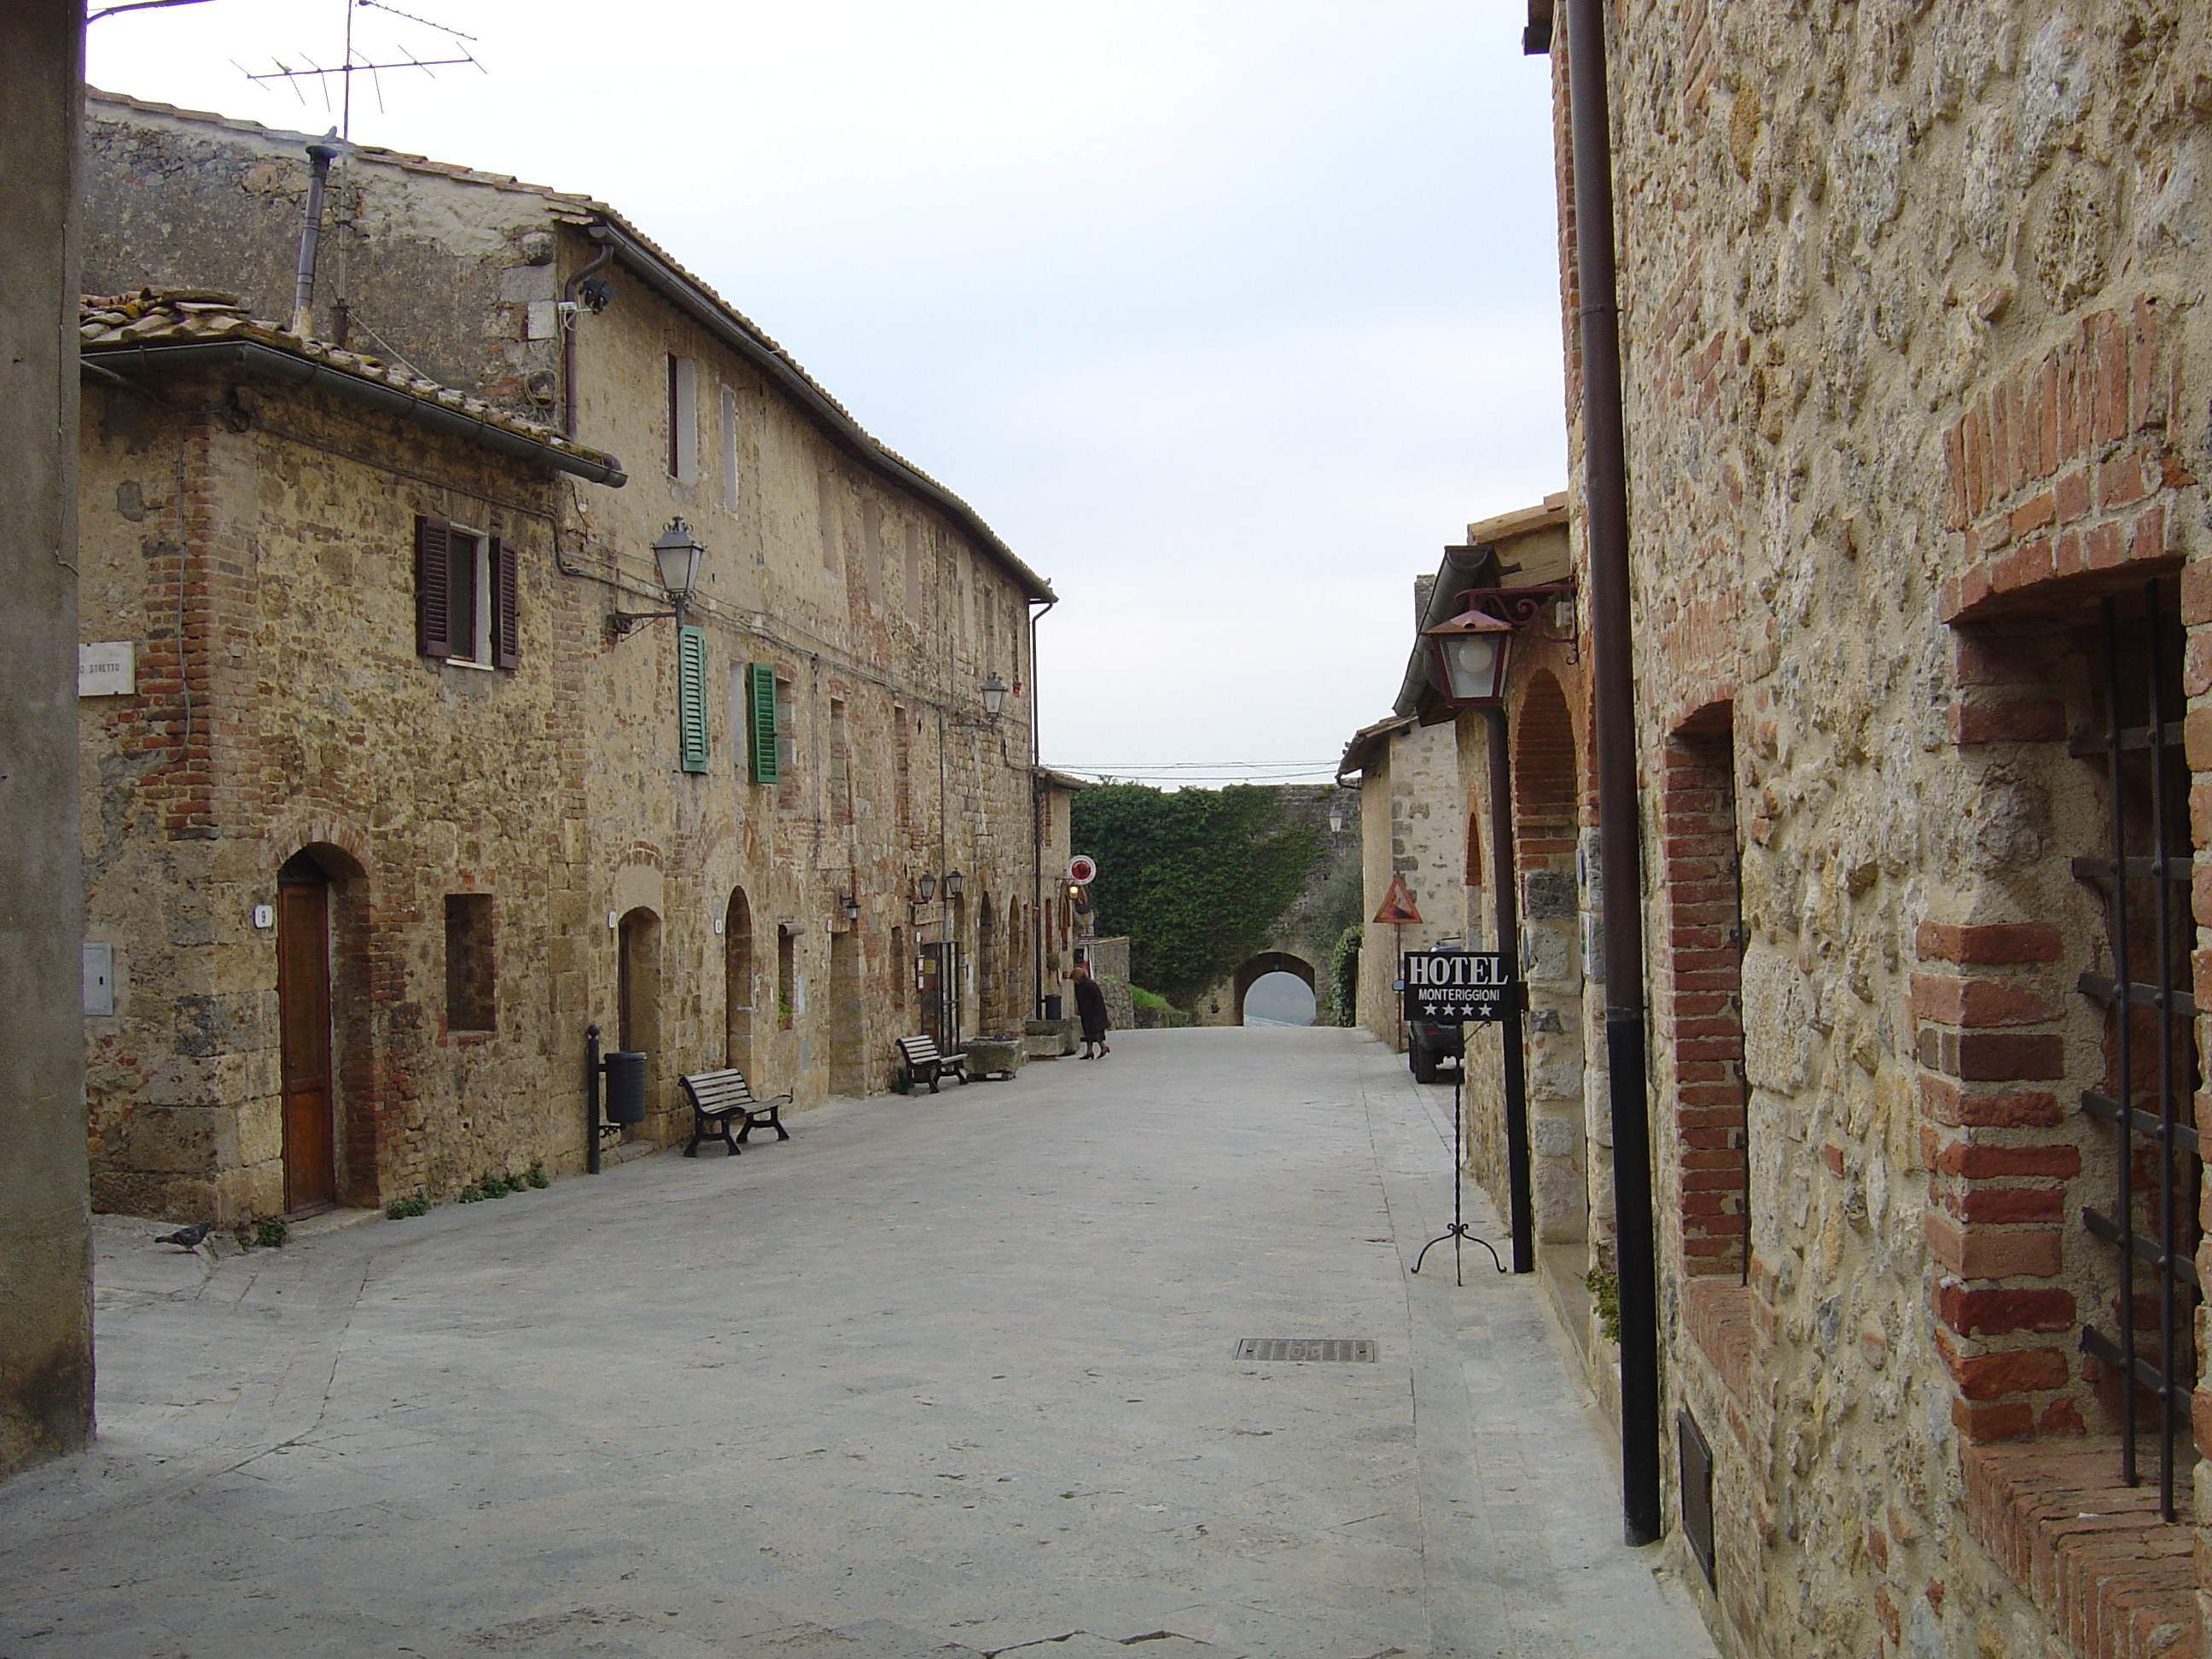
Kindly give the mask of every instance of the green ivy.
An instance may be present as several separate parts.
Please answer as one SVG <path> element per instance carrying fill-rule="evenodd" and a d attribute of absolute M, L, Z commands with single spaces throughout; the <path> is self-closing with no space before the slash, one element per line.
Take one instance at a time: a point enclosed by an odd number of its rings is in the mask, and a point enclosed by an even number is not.
<path fill-rule="evenodd" d="M 1620 1334 L 1620 1320 L 1619 1279 L 1618 1273 L 1601 1265 L 1589 1269 L 1583 1277 L 1583 1283 L 1592 1297 L 1595 1309 L 1598 1315 L 1605 1340 L 1618 1345 Z"/>
<path fill-rule="evenodd" d="M 1328 1017 L 1334 1024 L 1350 1027 L 1357 1022 L 1357 999 L 1360 951 L 1364 928 L 1356 921 L 1344 928 L 1334 941 L 1328 969 Z"/>
<path fill-rule="evenodd" d="M 1131 976 L 1183 1006 L 1261 948 L 1306 879 L 1322 848 L 1312 826 L 1285 819 L 1279 791 L 1250 786 L 1168 792 L 1140 785 L 1109 783 L 1082 791 L 1073 798 L 1072 828 L 1077 848 L 1098 860 L 1099 873 L 1091 890 L 1102 931 L 1126 933 L 1131 939 Z"/>

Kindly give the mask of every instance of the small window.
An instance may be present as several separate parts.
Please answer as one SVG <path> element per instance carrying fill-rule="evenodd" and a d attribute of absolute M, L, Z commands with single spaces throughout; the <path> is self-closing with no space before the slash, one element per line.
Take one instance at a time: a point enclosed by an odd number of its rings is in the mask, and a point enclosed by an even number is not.
<path fill-rule="evenodd" d="M 797 992 L 795 964 L 795 936 L 788 926 L 779 926 L 777 934 L 777 1025 L 779 1030 L 790 1030 L 793 1027 Z"/>
<path fill-rule="evenodd" d="M 854 821 L 853 781 L 848 742 L 846 702 L 834 698 L 830 703 L 830 764 L 832 823 L 848 825 Z"/>
<path fill-rule="evenodd" d="M 775 762 L 779 776 L 787 782 L 796 781 L 796 753 L 793 685 L 789 680 L 778 677 L 774 679 L 774 724 Z"/>
<path fill-rule="evenodd" d="M 838 545 L 841 533 L 839 515 L 838 482 L 835 472 L 824 471 L 817 474 L 817 512 L 823 566 L 825 570 L 834 573 L 839 569 Z"/>
<path fill-rule="evenodd" d="M 671 355 L 668 358 L 669 474 L 679 483 L 696 483 L 698 472 L 697 364 L 694 359 Z"/>
<path fill-rule="evenodd" d="M 739 408 L 738 392 L 727 385 L 720 387 L 720 400 L 723 501 L 726 509 L 735 510 L 742 496 L 738 458 Z"/>
<path fill-rule="evenodd" d="M 518 563 L 512 546 L 484 533 L 440 520 L 420 517 L 416 521 L 416 574 L 418 648 L 419 653 L 470 666 L 513 668 L 519 659 Z"/>
<path fill-rule="evenodd" d="M 495 916 L 493 896 L 485 894 L 447 895 L 445 899 L 446 1023 L 448 1031 L 490 1031 L 496 1029 L 495 984 Z"/>

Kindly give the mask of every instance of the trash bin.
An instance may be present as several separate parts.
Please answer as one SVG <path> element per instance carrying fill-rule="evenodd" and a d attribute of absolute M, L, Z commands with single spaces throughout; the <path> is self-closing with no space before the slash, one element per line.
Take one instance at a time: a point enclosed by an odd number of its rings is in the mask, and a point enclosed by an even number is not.
<path fill-rule="evenodd" d="M 605 1119 L 610 1123 L 633 1124 L 642 1121 L 646 1115 L 646 1066 L 647 1056 L 644 1052 L 616 1050 L 604 1055 L 602 1063 L 605 1079 L 603 1109 Z"/>
<path fill-rule="evenodd" d="M 1063 996 L 1060 994 L 1046 994 L 1042 998 L 1043 1018 L 1049 1021 L 1058 1021 L 1063 1018 Z"/>

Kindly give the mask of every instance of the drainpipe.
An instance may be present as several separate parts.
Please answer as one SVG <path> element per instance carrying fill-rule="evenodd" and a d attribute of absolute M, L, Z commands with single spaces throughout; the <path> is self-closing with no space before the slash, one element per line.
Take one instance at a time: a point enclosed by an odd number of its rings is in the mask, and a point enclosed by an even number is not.
<path fill-rule="evenodd" d="M 1514 983 L 1502 1023 L 1504 1108 L 1512 1273 L 1530 1273 L 1534 1267 L 1531 1150 L 1527 1101 L 1523 1014 L 1526 992 L 1520 980 L 1516 871 L 1514 860 L 1508 721 L 1503 707 L 1485 708 L 1490 789 L 1497 949 L 1512 965 Z"/>
<path fill-rule="evenodd" d="M 1632 1547 L 1656 1541 L 1661 1535 L 1658 1341 L 1644 979 L 1644 972 L 1621 368 L 1604 21 L 1601 0 L 1566 0 L 1584 444 L 1584 535 L 1589 563 L 1603 919 L 1607 1059 L 1613 1153 L 1621 1368 L 1620 1390 L 1624 1534 Z"/>
<path fill-rule="evenodd" d="M 291 332 L 304 338 L 313 332 L 313 303 L 325 189 L 331 163 L 340 151 L 333 143 L 319 142 L 307 146 L 311 171 L 295 272 L 295 298 L 290 323 Z"/>
<path fill-rule="evenodd" d="M 1033 1018 L 1042 1018 L 1043 957 L 1046 934 L 1042 855 L 1045 829 L 1045 804 L 1048 796 L 1041 771 L 1041 737 L 1037 714 L 1037 623 L 1059 602 L 1056 598 L 1042 602 L 1041 609 L 1030 609 L 1028 617 L 1029 646 L 1028 674 L 1032 808 L 1032 915 Z M 1035 607 L 1040 603 L 1032 598 L 1027 604 Z"/>
<path fill-rule="evenodd" d="M 556 321 L 562 337 L 562 386 L 563 435 L 574 441 L 577 433 L 575 385 L 576 359 L 574 326 L 577 315 L 577 295 L 584 282 L 606 267 L 615 257 L 615 246 L 603 227 L 594 225 L 587 234 L 603 244 L 597 256 L 570 275 L 562 289 L 563 308 L 558 313 Z"/>

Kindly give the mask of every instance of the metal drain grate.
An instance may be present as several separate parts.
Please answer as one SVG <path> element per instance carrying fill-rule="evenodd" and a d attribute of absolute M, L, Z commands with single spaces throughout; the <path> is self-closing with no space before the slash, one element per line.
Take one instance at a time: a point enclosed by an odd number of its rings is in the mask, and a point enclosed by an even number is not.
<path fill-rule="evenodd" d="M 1234 1355 L 1237 1360 L 1252 1361 L 1374 1362 L 1377 1356 L 1377 1345 L 1370 1339 L 1321 1339 L 1246 1338 L 1239 1340 Z"/>

